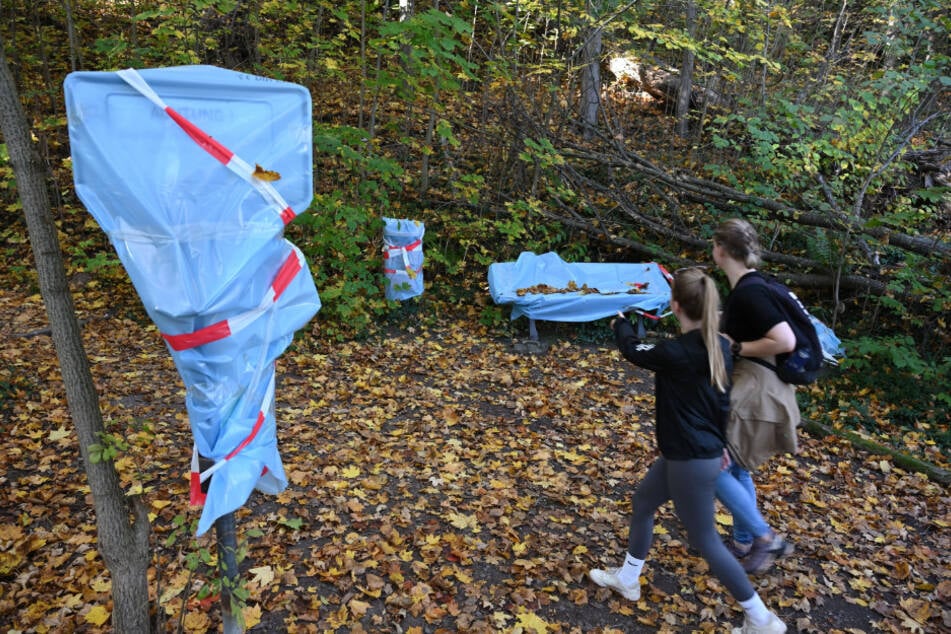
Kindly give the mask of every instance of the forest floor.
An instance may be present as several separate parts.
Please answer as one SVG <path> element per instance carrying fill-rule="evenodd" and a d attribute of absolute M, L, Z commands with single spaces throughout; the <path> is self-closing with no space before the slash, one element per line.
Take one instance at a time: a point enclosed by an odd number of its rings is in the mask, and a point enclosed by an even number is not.
<path fill-rule="evenodd" d="M 492 329 L 479 324 L 478 296 L 467 307 L 421 307 L 367 340 L 330 343 L 319 336 L 319 316 L 278 362 L 277 433 L 290 486 L 277 496 L 254 494 L 237 514 L 239 538 L 248 549 L 240 567 L 249 596 L 244 615 L 251 632 L 531 632 L 546 633 L 729 632 L 743 615 L 699 557 L 687 548 L 680 524 L 668 506 L 659 515 L 640 602 L 630 603 L 588 581 L 587 570 L 620 564 L 626 540 L 631 491 L 654 458 L 652 378 L 623 361 L 605 338 L 578 336 L 578 329 L 541 323 L 541 346 L 526 345 L 516 325 Z M 778 457 L 756 474 L 764 514 L 796 547 L 796 552 L 753 580 L 760 594 L 794 632 L 937 632 L 951 629 L 951 497 L 947 488 L 833 437 L 802 435 L 800 455 Z M 0 446 L 0 628 L 9 632 L 108 632 L 111 580 L 97 552 L 93 511 L 40 296 L 16 280 L 0 293 L 0 417 L 4 439 Z M 129 288 L 78 277 L 73 290 L 108 430 L 129 442 L 115 462 L 125 486 L 140 493 L 152 512 L 153 556 L 150 577 L 159 631 L 206 632 L 221 626 L 216 601 L 202 598 L 201 587 L 215 574 L 194 556 L 214 550 L 214 530 L 196 539 L 190 530 L 201 510 L 188 507 L 188 472 L 191 444 L 182 385 L 164 344 Z M 718 509 L 716 522 L 728 531 L 729 516 Z"/>

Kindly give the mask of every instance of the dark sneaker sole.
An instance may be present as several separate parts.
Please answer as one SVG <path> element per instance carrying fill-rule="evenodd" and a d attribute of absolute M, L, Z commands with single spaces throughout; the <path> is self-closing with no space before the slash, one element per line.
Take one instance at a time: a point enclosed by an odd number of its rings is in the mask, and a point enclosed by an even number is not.
<path fill-rule="evenodd" d="M 794 552 L 794 545 L 784 540 L 779 546 L 769 549 L 766 554 L 764 559 L 755 567 L 748 567 L 749 561 L 745 562 L 744 569 L 747 573 L 757 575 L 765 573 L 777 560 L 788 556 Z"/>

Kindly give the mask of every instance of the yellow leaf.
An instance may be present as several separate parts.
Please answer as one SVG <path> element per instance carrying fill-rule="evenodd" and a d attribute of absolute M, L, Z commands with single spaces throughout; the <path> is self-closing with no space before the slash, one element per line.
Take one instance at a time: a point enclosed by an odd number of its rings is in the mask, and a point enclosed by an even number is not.
<path fill-rule="evenodd" d="M 470 528 L 475 532 L 479 532 L 480 528 L 477 518 L 473 515 L 467 515 L 462 513 L 452 512 L 447 516 L 453 526 L 460 529 Z"/>
<path fill-rule="evenodd" d="M 154 500 L 150 502 L 152 507 L 160 510 L 170 505 L 172 501 L 166 500 Z"/>
<path fill-rule="evenodd" d="M 344 468 L 341 473 L 345 478 L 352 479 L 358 477 L 361 473 L 360 468 L 354 465 L 351 465 Z"/>
<path fill-rule="evenodd" d="M 96 592 L 102 592 L 100 593 L 110 592 L 112 587 L 111 580 L 107 579 L 97 579 L 90 584 L 90 588 Z"/>
<path fill-rule="evenodd" d="M 527 613 L 522 613 L 517 616 L 518 624 L 525 628 L 531 628 L 537 634 L 547 634 L 548 628 L 548 623 L 532 612 L 525 612 Z"/>
<path fill-rule="evenodd" d="M 104 607 L 96 605 L 85 615 L 85 621 L 97 626 L 101 626 L 110 618 L 110 614 Z"/>
<path fill-rule="evenodd" d="M 208 615 L 204 612 L 190 612 L 185 616 L 184 621 L 185 631 L 190 634 L 195 632 L 195 634 L 208 632 L 211 628 L 211 623 Z"/>
<path fill-rule="evenodd" d="M 352 599 L 348 604 L 351 614 L 358 619 L 363 617 L 371 605 L 367 602 L 355 599 Z"/>
<path fill-rule="evenodd" d="M 849 585 L 854 589 L 858 591 L 864 591 L 870 589 L 874 584 L 865 578 L 857 578 L 849 581 Z"/>
<path fill-rule="evenodd" d="M 25 557 L 18 551 L 8 551 L 0 552 L 0 575 L 6 576 L 16 570 L 19 566 L 25 562 Z"/>
<path fill-rule="evenodd" d="M 62 604 L 69 609 L 74 610 L 84 605 L 84 602 L 82 594 L 70 594 L 63 598 Z"/>
<path fill-rule="evenodd" d="M 257 625 L 261 622 L 262 612 L 260 605 L 250 605 L 243 607 L 242 612 L 246 628 L 249 629 Z"/>
<path fill-rule="evenodd" d="M 61 426 L 56 430 L 49 432 L 48 439 L 53 442 L 54 442 L 68 438 L 70 435 L 70 433 L 65 427 Z"/>

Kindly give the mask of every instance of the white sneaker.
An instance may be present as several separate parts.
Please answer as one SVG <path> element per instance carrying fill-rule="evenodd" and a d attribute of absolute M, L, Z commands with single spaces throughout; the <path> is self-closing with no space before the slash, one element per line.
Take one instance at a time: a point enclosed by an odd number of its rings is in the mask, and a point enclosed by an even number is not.
<path fill-rule="evenodd" d="M 743 627 L 733 628 L 732 634 L 782 634 L 787 631 L 787 627 L 774 613 L 770 612 L 770 619 L 765 626 L 756 626 L 751 623 L 748 616 L 744 618 Z"/>
<path fill-rule="evenodd" d="M 640 584 L 638 583 L 629 586 L 623 585 L 617 575 L 621 568 L 616 568 L 607 570 L 595 569 L 589 570 L 589 576 L 594 583 L 601 587 L 607 587 L 617 592 L 630 601 L 638 601 L 641 595 Z"/>

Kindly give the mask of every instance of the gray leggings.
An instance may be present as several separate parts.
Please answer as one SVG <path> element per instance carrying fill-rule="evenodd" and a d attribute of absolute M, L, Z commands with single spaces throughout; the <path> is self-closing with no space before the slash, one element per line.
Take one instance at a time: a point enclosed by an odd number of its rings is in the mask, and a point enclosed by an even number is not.
<path fill-rule="evenodd" d="M 701 554 L 714 574 L 738 602 L 753 598 L 754 589 L 741 565 L 726 548 L 714 525 L 714 501 L 716 481 L 722 463 L 720 458 L 673 461 L 660 457 L 655 461 L 633 494 L 628 550 L 631 555 L 642 560 L 646 559 L 653 539 L 653 528 L 656 509 L 669 500 L 673 500 L 676 513 L 686 528 L 689 544 Z"/>

